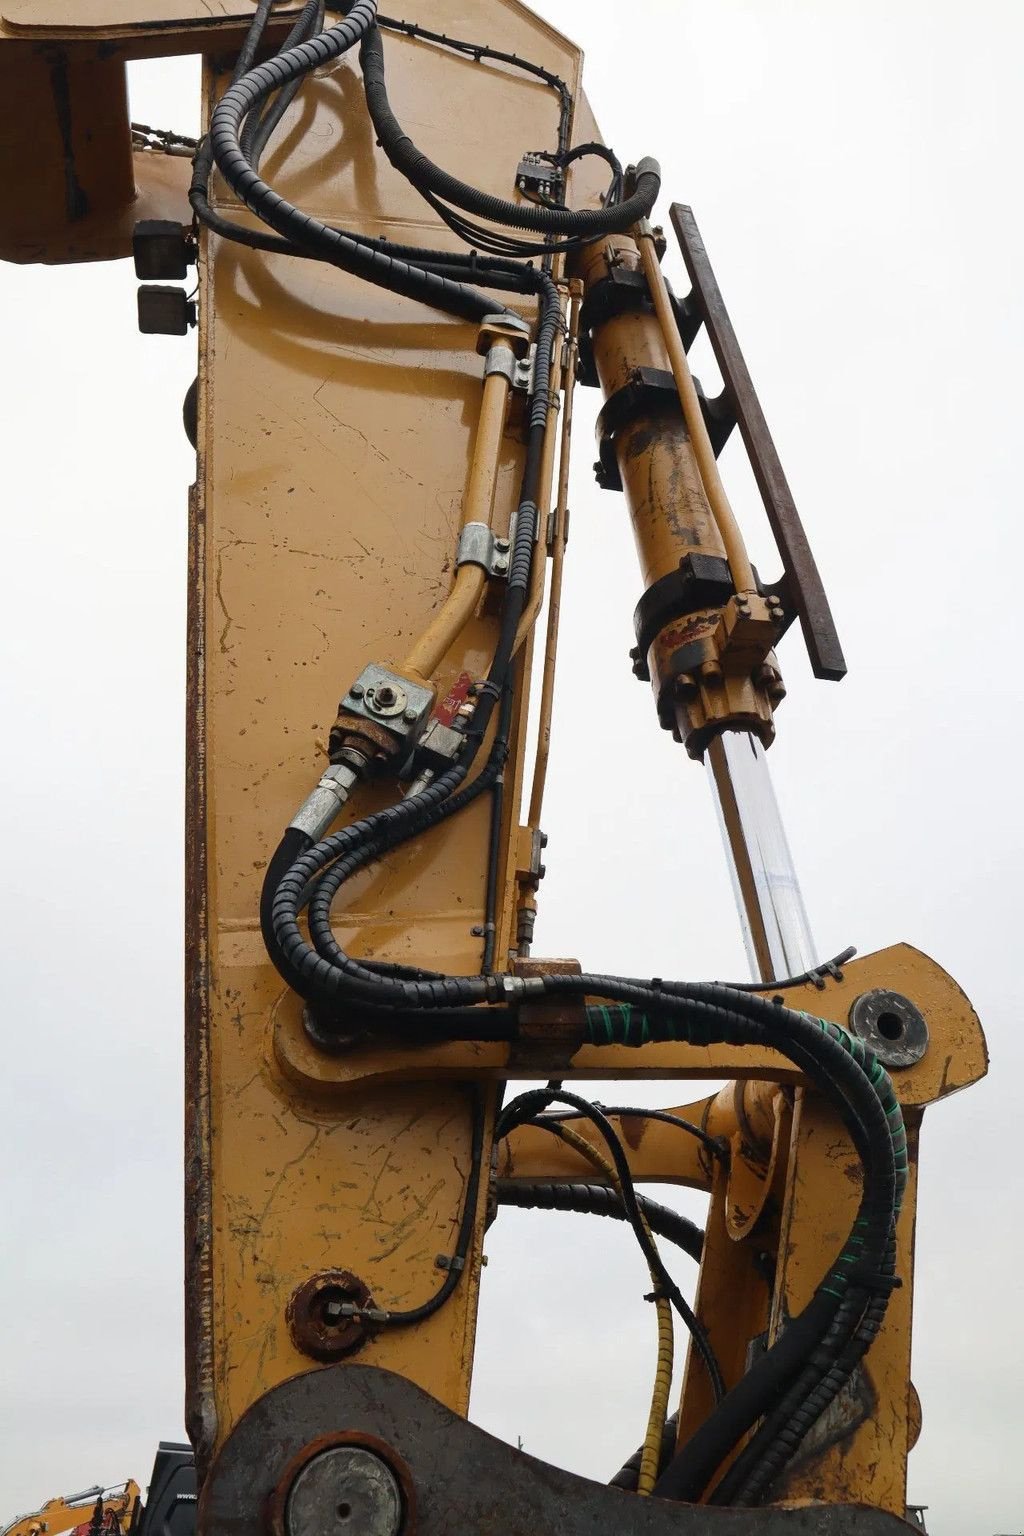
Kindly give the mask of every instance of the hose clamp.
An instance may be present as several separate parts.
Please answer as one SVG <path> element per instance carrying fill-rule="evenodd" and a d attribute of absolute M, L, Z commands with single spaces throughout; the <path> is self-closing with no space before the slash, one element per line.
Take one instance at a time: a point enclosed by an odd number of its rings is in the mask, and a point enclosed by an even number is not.
<path fill-rule="evenodd" d="M 456 555 L 456 563 L 458 567 L 471 564 L 479 566 L 489 575 L 503 578 L 508 574 L 510 555 L 510 540 L 496 538 L 489 525 L 478 522 L 470 522 L 461 528 Z"/>
<path fill-rule="evenodd" d="M 491 375 L 499 374 L 506 378 L 510 388 L 515 387 L 518 365 L 517 360 L 508 345 L 503 342 L 498 342 L 491 346 L 485 357 L 483 373 L 485 378 Z"/>

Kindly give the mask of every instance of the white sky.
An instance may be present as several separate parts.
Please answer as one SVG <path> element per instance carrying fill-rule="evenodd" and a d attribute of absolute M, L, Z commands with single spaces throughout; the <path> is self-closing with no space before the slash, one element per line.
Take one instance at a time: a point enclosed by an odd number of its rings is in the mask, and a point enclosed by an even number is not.
<path fill-rule="evenodd" d="M 929 1504 L 932 1536 L 978 1536 L 1024 1530 L 1020 1200 L 1016 1089 L 1024 1064 L 1016 996 L 1021 818 L 1019 379 L 1023 334 L 1019 276 L 1024 5 L 865 0 L 846 8 L 803 0 L 550 1 L 538 8 L 587 48 L 589 93 L 605 135 L 624 159 L 657 154 L 667 195 L 693 205 L 833 600 L 851 672 L 842 686 L 813 683 L 795 634 L 781 649 L 788 686 L 771 763 L 820 953 L 909 940 L 938 958 L 975 1001 L 987 1029 L 994 1069 L 986 1084 L 930 1113 L 922 1137 L 914 1375 L 924 1403 L 924 1435 L 911 1461 L 911 1497 Z M 129 264 L 81 270 L 2 269 L 5 549 L 3 818 L 6 1053 L 2 1126 L 6 1189 L 0 1520 L 85 1484 L 148 1477 L 157 1438 L 181 1435 L 181 843 L 185 494 L 192 463 L 177 417 L 194 365 L 194 343 L 137 336 Z M 628 972 L 743 976 L 744 959 L 704 774 L 663 736 L 625 658 L 639 584 L 622 500 L 592 487 L 592 397 L 579 405 L 567 602 L 546 826 L 551 836 L 537 948 Z M 558 1463 L 605 1478 L 641 1437 L 653 1344 L 640 1269 L 622 1230 L 577 1218 L 505 1213 L 490 1234 L 474 1406 L 479 1423 Z M 137 73 L 133 106 L 143 120 L 189 130 L 196 112 L 191 66 L 158 64 Z M 726 472 L 763 573 L 777 570 L 752 485 L 731 449 Z M 692 1096 L 657 1084 L 645 1097 L 662 1105 Z"/>

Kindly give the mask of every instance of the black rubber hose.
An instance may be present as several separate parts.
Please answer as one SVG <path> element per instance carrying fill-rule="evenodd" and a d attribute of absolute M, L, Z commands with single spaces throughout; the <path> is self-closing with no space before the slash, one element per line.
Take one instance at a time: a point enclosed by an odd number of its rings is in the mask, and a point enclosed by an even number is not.
<path fill-rule="evenodd" d="M 539 1107 L 555 1100 L 581 1110 L 591 1120 L 611 1154 L 621 1190 L 621 1197 L 627 1216 L 653 1277 L 684 1323 L 707 1370 L 716 1401 L 724 1395 L 723 1378 L 706 1330 L 685 1299 L 665 1265 L 655 1243 L 643 1225 L 628 1159 L 614 1128 L 603 1113 L 586 1100 L 564 1089 L 549 1086 L 522 1094 L 503 1109 L 495 1129 L 495 1140 L 506 1136 L 519 1125 L 529 1123 L 557 1135 L 558 1124 L 546 1124 L 543 1117 L 533 1118 Z"/>
<path fill-rule="evenodd" d="M 290 986 L 299 978 L 288 965 L 278 943 L 274 930 L 273 917 L 273 905 L 281 879 L 294 864 L 298 858 L 312 846 L 312 839 L 298 828 L 288 827 L 267 867 L 261 891 L 260 908 L 260 924 L 263 939 L 268 955 L 275 967 Z"/>
<path fill-rule="evenodd" d="M 689 1502 L 698 1500 L 714 1470 L 764 1410 L 766 1400 L 771 1400 L 793 1380 L 829 1324 L 839 1302 L 831 1295 L 819 1290 L 800 1314 L 789 1323 L 772 1350 L 757 1360 L 698 1429 L 658 1479 L 654 1492 L 657 1497 Z"/>
<path fill-rule="evenodd" d="M 638 1486 L 640 1468 L 642 1463 L 645 1447 L 640 1446 L 609 1481 L 609 1485 L 626 1491 L 635 1492 Z M 669 1464 L 675 1451 L 678 1421 L 678 1413 L 674 1413 L 666 1420 L 662 1435 L 658 1466 L 659 1474 Z"/>
<path fill-rule="evenodd" d="M 249 115 L 243 127 L 240 140 L 243 152 L 254 169 L 258 170 L 267 143 L 303 84 L 305 77 L 300 75 L 283 88 L 266 107 L 262 114 L 254 112 Z M 279 51 L 284 52 L 323 30 L 324 20 L 323 0 L 306 0 L 306 4 Z"/>
<path fill-rule="evenodd" d="M 253 68 L 227 90 L 212 113 L 209 136 L 214 161 L 237 196 L 250 210 L 287 240 L 376 285 L 466 319 L 481 321 L 496 310 L 492 297 L 401 260 L 338 231 L 291 205 L 264 182 L 246 159 L 240 143 L 241 127 L 247 115 L 272 93 L 287 85 L 290 81 L 342 56 L 373 26 L 377 0 L 355 0 L 346 18 L 317 36 Z"/>
<path fill-rule="evenodd" d="M 474 1095 L 474 1107 L 470 1172 L 467 1180 L 461 1220 L 454 1254 L 449 1258 L 445 1280 L 432 1297 L 419 1306 L 400 1312 L 389 1312 L 387 1320 L 388 1327 L 417 1325 L 438 1311 L 451 1296 L 459 1285 L 471 1245 L 476 1216 L 480 1187 L 484 1148 L 485 1113 L 482 1092 L 478 1090 Z"/>
<path fill-rule="evenodd" d="M 450 175 L 431 161 L 405 133 L 392 110 L 387 95 L 382 37 L 379 29 L 373 26 L 362 35 L 361 60 L 367 104 L 380 144 L 392 165 L 422 192 L 428 192 L 474 214 L 503 225 L 596 240 L 607 233 L 627 231 L 651 212 L 661 187 L 660 169 L 656 161 L 647 157 L 637 166 L 636 187 L 631 197 L 613 207 L 596 210 L 576 210 L 542 207 L 526 202 L 519 204 L 487 194 Z"/>
<path fill-rule="evenodd" d="M 591 1214 L 629 1222 L 629 1215 L 616 1190 L 606 1185 L 578 1183 L 556 1183 L 499 1178 L 495 1184 L 497 1204 L 525 1209 L 538 1209 Z M 676 1245 L 699 1263 L 705 1238 L 703 1231 L 687 1217 L 637 1192 L 636 1200 L 653 1232 Z"/>

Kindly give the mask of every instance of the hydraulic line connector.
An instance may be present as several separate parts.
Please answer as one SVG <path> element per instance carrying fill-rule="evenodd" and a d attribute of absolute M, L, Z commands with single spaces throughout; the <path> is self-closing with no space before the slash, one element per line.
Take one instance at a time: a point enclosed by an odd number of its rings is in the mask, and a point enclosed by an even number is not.
<path fill-rule="evenodd" d="M 376 773 L 389 766 L 396 766 L 407 759 L 412 748 L 425 729 L 434 705 L 435 690 L 424 682 L 399 673 L 377 663 L 370 663 L 360 674 L 341 701 L 338 716 L 329 738 L 329 754 L 332 764 L 352 763 L 354 754 L 364 761 L 366 773 Z"/>

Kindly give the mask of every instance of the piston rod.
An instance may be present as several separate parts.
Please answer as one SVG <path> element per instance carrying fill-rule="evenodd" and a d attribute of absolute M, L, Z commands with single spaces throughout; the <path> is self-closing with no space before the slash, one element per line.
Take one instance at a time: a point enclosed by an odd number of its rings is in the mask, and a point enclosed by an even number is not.
<path fill-rule="evenodd" d="M 801 974 L 814 964 L 815 954 L 805 907 L 770 776 L 764 748 L 756 736 L 748 731 L 726 731 L 714 737 L 706 749 L 705 758 L 726 850 L 752 976 L 755 980 L 770 981 Z"/>

